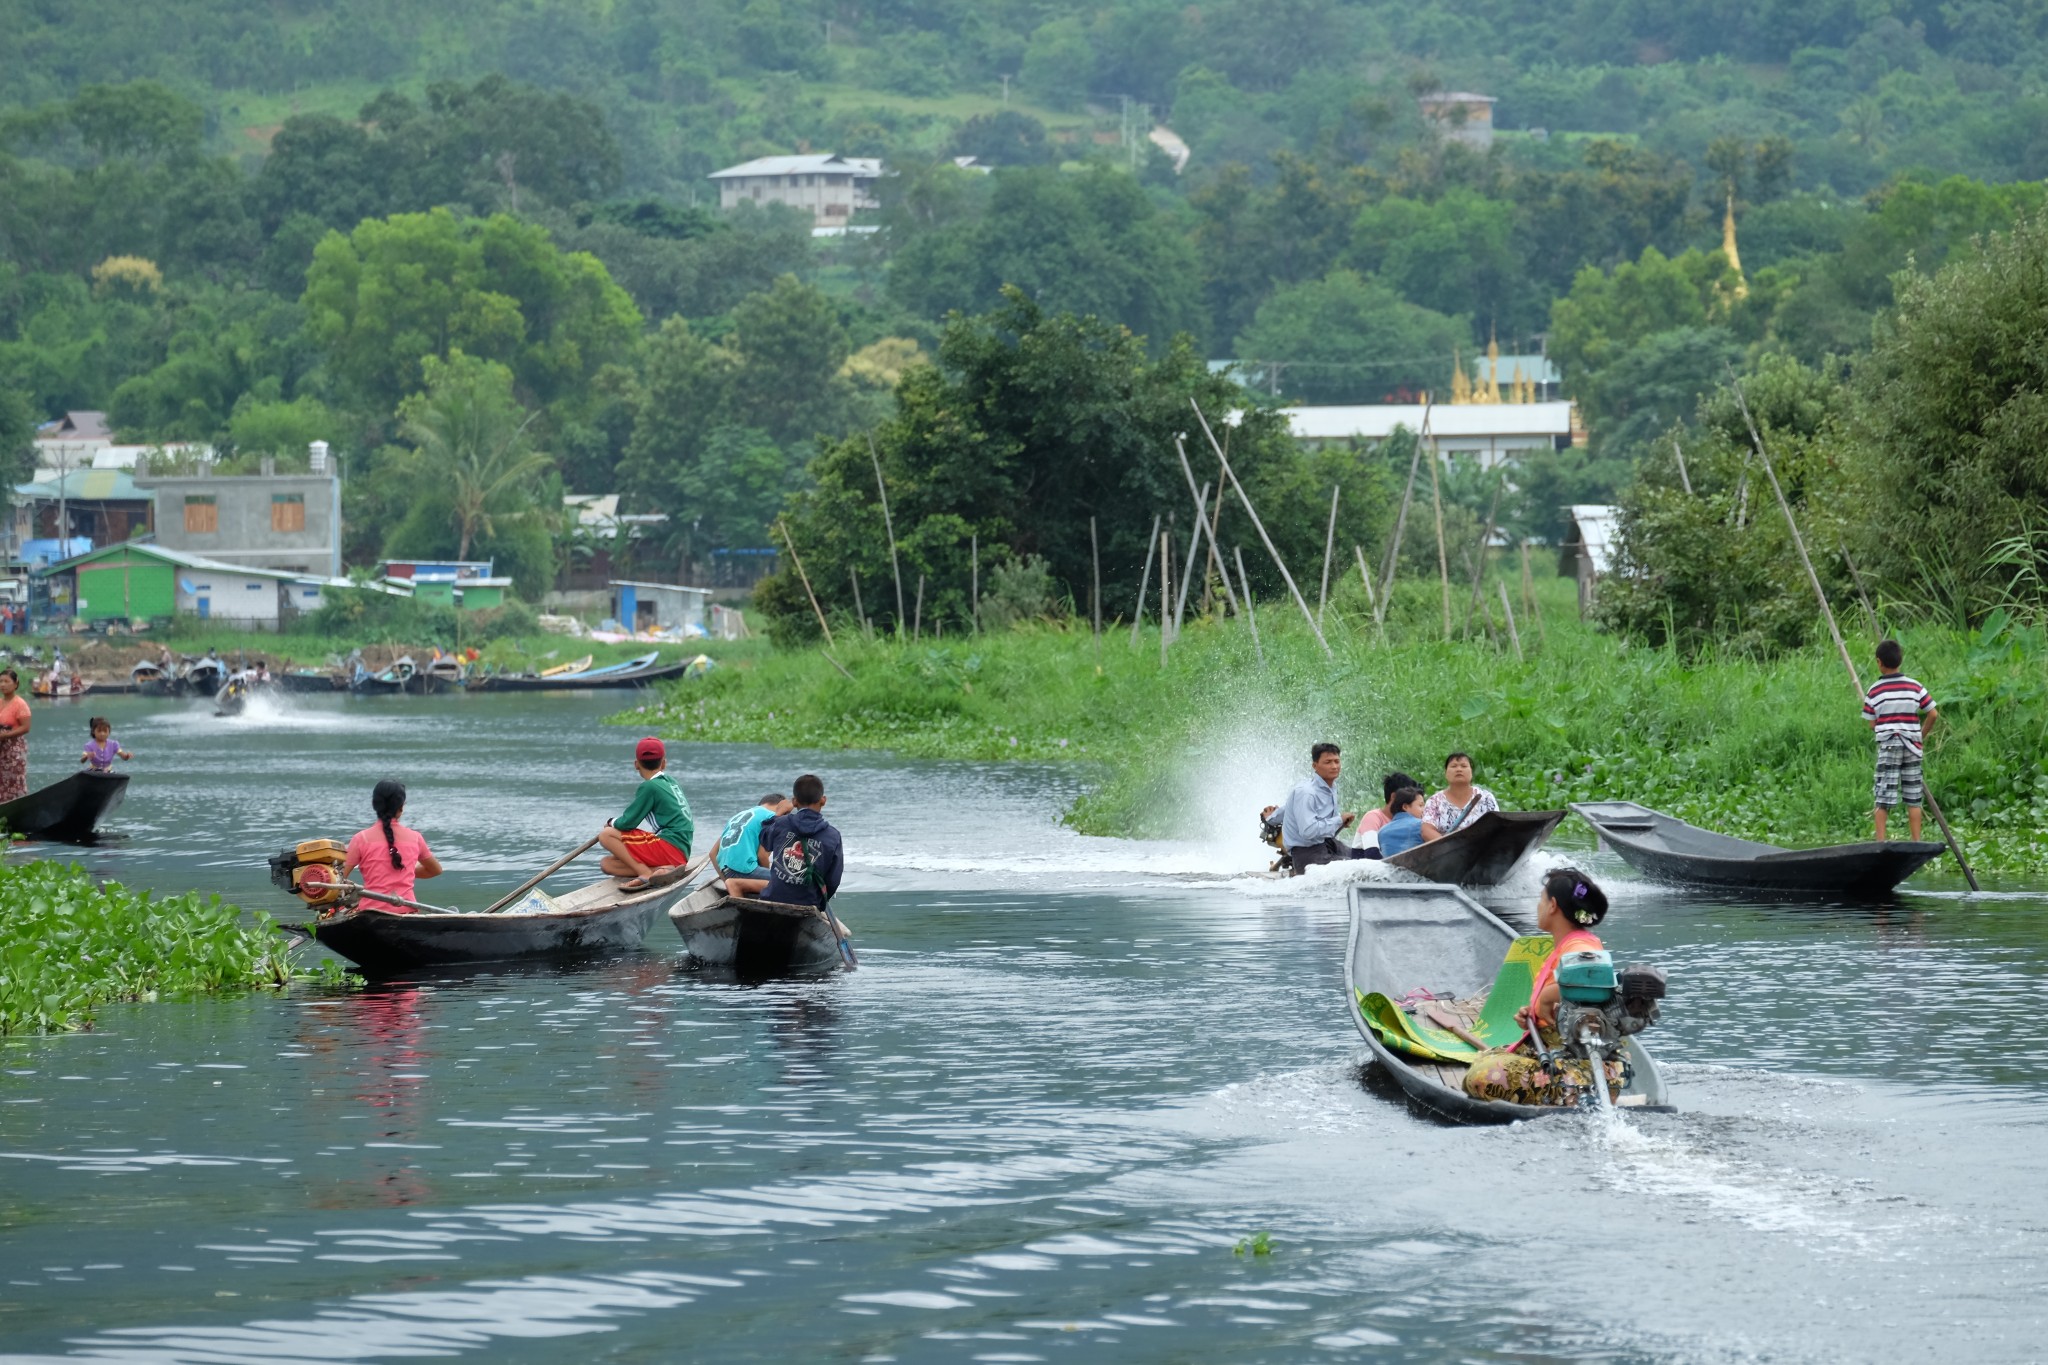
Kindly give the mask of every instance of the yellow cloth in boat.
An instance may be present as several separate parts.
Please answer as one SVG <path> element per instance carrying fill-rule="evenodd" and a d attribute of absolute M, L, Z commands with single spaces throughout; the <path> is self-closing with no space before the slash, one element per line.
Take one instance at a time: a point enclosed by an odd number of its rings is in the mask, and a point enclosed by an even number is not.
<path fill-rule="evenodd" d="M 1529 1001 L 1537 972 L 1554 945 L 1550 934 L 1517 937 L 1510 945 L 1494 981 L 1475 1020 L 1464 1028 L 1491 1048 L 1504 1048 L 1513 1044 L 1524 1032 L 1513 1016 Z M 1389 1049 L 1433 1061 L 1465 1064 L 1482 1050 L 1421 1016 L 1431 1002 L 1418 1006 L 1418 1014 L 1411 1015 L 1381 992 L 1358 993 L 1357 1006 L 1366 1025 Z"/>

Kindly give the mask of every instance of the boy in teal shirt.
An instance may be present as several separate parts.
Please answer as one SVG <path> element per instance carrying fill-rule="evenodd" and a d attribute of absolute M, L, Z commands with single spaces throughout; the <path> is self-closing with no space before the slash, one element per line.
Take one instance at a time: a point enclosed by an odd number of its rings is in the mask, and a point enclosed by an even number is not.
<path fill-rule="evenodd" d="M 728 821 L 720 837 L 716 859 L 718 871 L 732 896 L 757 897 L 767 884 L 767 869 L 763 866 L 760 853 L 762 831 L 770 820 L 791 810 L 791 803 L 783 794 L 773 793 L 762 797 L 759 803 L 736 814 Z"/>

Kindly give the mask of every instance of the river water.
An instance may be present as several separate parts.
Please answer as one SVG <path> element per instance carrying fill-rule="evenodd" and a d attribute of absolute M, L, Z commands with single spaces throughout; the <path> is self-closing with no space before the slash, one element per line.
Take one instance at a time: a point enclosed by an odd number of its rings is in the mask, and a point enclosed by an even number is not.
<path fill-rule="evenodd" d="M 94 1032 L 7 1041 L 0 1058 L 0 1361 L 827 1360 L 1649 1361 L 2030 1360 L 2047 1356 L 2040 897 L 2015 890 L 1966 900 L 1938 881 L 1879 908 L 1725 904 L 1632 882 L 1605 854 L 1573 853 L 1616 891 L 1608 943 L 1672 972 L 1665 1024 L 1651 1034 L 1681 1113 L 1464 1130 L 1416 1119 L 1362 1072 L 1341 978 L 1346 898 L 1341 880 L 1257 881 L 1249 815 L 1286 765 L 1191 774 L 1189 843 L 1088 840 L 1057 826 L 1077 772 L 690 744 L 671 762 L 707 826 L 808 767 L 825 775 L 852 864 L 841 902 L 863 961 L 857 974 L 750 986 L 693 977 L 663 924 L 641 954 L 567 970 L 483 970 L 371 987 L 107 1008 Z M 366 825 L 369 786 L 390 773 L 412 786 L 410 816 L 450 868 L 429 899 L 476 905 L 587 836 L 630 792 L 630 732 L 598 723 L 616 699 L 492 697 L 299 701 L 220 721 L 202 704 L 103 700 L 136 761 L 116 840 L 82 855 L 95 872 L 166 890 L 206 889 L 295 918 L 261 866 L 273 848 Z M 84 738 L 82 709 L 44 705 L 32 741 L 38 782 L 69 765 Z M 1534 881 L 1493 902 L 1524 923 Z M 1272 1255 L 1237 1254 L 1259 1232 Z"/>

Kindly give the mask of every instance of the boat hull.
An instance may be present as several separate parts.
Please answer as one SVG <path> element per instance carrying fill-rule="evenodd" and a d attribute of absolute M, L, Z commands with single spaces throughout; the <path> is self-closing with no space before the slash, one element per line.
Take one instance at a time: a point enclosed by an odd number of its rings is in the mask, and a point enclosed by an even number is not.
<path fill-rule="evenodd" d="M 689 957 L 698 965 L 731 969 L 739 975 L 752 976 L 819 973 L 845 968 L 831 918 L 817 908 L 730 897 L 716 883 L 694 893 L 669 911 L 669 918 L 679 932 Z"/>
<path fill-rule="evenodd" d="M 283 691 L 294 693 L 330 693 L 345 689 L 345 682 L 335 674 L 291 672 L 285 672 L 275 675 L 275 683 Z"/>
<path fill-rule="evenodd" d="M 310 926 L 320 944 L 353 962 L 368 975 L 386 976 L 421 968 L 481 963 L 573 959 L 637 950 L 664 909 L 682 893 L 673 887 L 629 897 L 612 896 L 612 903 L 589 908 L 530 913 L 514 911 L 501 914 L 395 913 L 365 907 L 340 912 Z M 607 882 L 590 889 L 611 890 Z"/>
<path fill-rule="evenodd" d="M 1524 812 L 1487 812 L 1444 837 L 1385 859 L 1387 863 L 1435 882 L 1466 887 L 1495 886 L 1507 880 L 1529 854 L 1542 845 L 1566 815 L 1564 810 Z"/>
<path fill-rule="evenodd" d="M 0 824 L 8 832 L 51 841 L 80 843 L 92 840 L 99 822 L 120 806 L 130 779 L 127 774 L 78 772 L 11 802 L 0 804 Z"/>
<path fill-rule="evenodd" d="M 467 686 L 472 690 L 505 692 L 622 689 L 643 687 L 652 683 L 682 677 L 691 665 L 686 659 L 667 665 L 626 672 L 557 677 L 490 675 L 472 678 Z"/>
<path fill-rule="evenodd" d="M 1632 802 L 1584 802 L 1571 807 L 1597 829 L 1602 841 L 1636 870 L 1659 881 L 1733 891 L 1852 898 L 1880 897 L 1893 891 L 1898 884 L 1946 851 L 1945 844 L 1922 841 L 1867 842 L 1795 851 L 1717 834 Z"/>
<path fill-rule="evenodd" d="M 1576 1106 L 1537 1106 L 1473 1099 L 1462 1090 L 1462 1067 L 1432 1063 L 1391 1050 L 1367 1024 L 1358 1007 L 1360 992 L 1385 994 L 1394 1000 L 1421 986 L 1463 998 L 1489 990 L 1515 931 L 1456 888 L 1445 886 L 1376 885 L 1351 887 L 1351 921 L 1345 967 L 1347 1011 L 1378 1065 L 1415 1109 L 1449 1123 L 1494 1124 L 1585 1113 Z M 1636 1036 L 1622 1041 L 1629 1076 L 1620 1099 L 1624 1108 L 1664 1109 L 1669 1103 L 1668 1090 L 1660 1069 Z"/>

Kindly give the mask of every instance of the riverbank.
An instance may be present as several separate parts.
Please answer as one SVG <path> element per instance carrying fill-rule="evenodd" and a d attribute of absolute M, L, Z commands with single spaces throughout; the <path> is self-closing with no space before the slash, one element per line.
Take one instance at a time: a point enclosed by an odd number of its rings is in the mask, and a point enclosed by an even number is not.
<path fill-rule="evenodd" d="M 262 912 L 246 923 L 240 910 L 216 897 L 193 894 L 159 897 L 96 881 L 81 868 L 51 860 L 0 863 L 0 1034 L 67 1030 L 90 1025 L 94 1008 L 109 1002 L 285 986 L 292 978 L 285 937 Z"/>
<path fill-rule="evenodd" d="M 1241 782 L 1245 823 L 1305 764 L 1308 743 L 1328 736 L 1345 744 L 1350 796 L 1364 805 L 1390 768 L 1438 780 L 1445 752 L 1471 750 L 1486 784 L 1511 808 L 1553 808 L 1575 800 L 1631 798 L 1715 830 L 1794 846 L 1869 839 L 1872 742 L 1838 655 L 1828 647 L 1768 661 L 1734 657 L 1687 663 L 1668 652 L 1634 647 L 1582 624 L 1551 582 L 1541 622 L 1521 621 L 1526 658 L 1482 641 L 1443 643 L 1409 619 L 1381 644 L 1356 610 L 1329 616 L 1330 657 L 1286 604 L 1260 608 L 1261 644 L 1236 620 L 1190 623 L 1162 666 L 1157 630 L 1106 632 L 1098 650 L 1088 630 L 1044 626 L 998 635 L 902 644 L 842 637 L 834 652 L 850 679 L 816 648 L 760 652 L 617 718 L 680 739 L 766 742 L 785 747 L 883 749 L 921 758 L 1080 760 L 1099 775 L 1066 816 L 1080 831 L 1101 834 L 1196 837 L 1197 786 Z M 1930 628 L 1905 632 L 1908 671 L 1933 689 L 1945 718 L 1929 748 L 1928 775 L 1974 865 L 1985 871 L 2048 871 L 2048 657 L 2040 633 L 1997 624 L 1970 636 Z"/>

